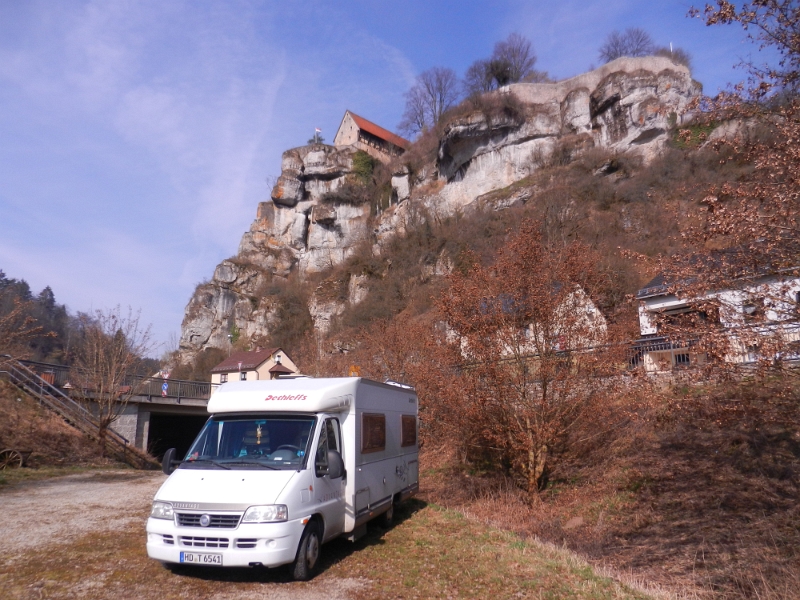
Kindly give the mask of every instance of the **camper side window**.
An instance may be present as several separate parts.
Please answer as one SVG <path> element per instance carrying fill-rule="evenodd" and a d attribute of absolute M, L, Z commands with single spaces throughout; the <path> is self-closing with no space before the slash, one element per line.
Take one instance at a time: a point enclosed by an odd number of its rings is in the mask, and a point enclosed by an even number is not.
<path fill-rule="evenodd" d="M 341 440 L 338 419 L 328 418 L 321 430 L 315 458 L 315 468 L 318 476 L 322 476 L 328 472 L 328 450 L 335 450 L 341 452 Z"/>
<path fill-rule="evenodd" d="M 329 447 L 328 445 L 327 428 L 323 427 L 320 433 L 318 444 L 315 457 L 315 470 L 318 477 L 323 475 L 327 472 L 328 468 L 327 452 Z"/>
<path fill-rule="evenodd" d="M 386 436 L 386 422 L 385 415 L 381 414 L 370 414 L 364 413 L 362 416 L 362 453 L 366 453 L 377 452 L 385 450 Z"/>
<path fill-rule="evenodd" d="M 415 446 L 417 442 L 417 418 L 413 415 L 401 415 L 401 447 Z"/>
<path fill-rule="evenodd" d="M 327 434 L 329 449 L 340 452 L 342 451 L 340 439 L 339 423 L 337 419 L 330 418 L 326 420 L 325 427 Z"/>

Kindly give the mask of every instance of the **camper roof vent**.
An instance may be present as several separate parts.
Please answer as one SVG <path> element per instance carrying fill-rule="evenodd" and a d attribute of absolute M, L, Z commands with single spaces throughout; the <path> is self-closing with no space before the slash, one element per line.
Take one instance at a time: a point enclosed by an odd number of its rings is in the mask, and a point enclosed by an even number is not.
<path fill-rule="evenodd" d="M 387 379 L 383 382 L 386 384 L 396 386 L 405 389 L 414 389 L 413 386 L 392 380 Z"/>

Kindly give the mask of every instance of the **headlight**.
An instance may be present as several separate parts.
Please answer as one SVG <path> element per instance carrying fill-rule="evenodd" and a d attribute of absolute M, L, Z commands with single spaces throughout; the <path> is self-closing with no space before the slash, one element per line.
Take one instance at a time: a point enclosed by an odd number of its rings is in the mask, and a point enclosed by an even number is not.
<path fill-rule="evenodd" d="M 170 503 L 157 501 L 154 501 L 152 505 L 150 516 L 153 518 L 162 519 L 173 520 L 173 507 Z"/>
<path fill-rule="evenodd" d="M 252 506 L 247 509 L 242 519 L 242 523 L 257 523 L 287 521 L 288 517 L 288 510 L 286 505 L 264 505 L 260 506 Z"/>

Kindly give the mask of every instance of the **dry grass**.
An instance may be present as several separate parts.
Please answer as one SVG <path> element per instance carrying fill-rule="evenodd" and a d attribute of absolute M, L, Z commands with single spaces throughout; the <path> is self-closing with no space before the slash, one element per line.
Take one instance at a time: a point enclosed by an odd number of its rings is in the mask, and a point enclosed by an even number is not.
<path fill-rule="evenodd" d="M 5 381 L 0 381 L 0 449 L 11 448 L 22 452 L 25 457 L 25 465 L 34 468 L 43 468 L 81 466 L 112 466 L 114 461 L 98 458 L 99 452 L 97 444 L 88 439 L 57 416 L 41 406 L 31 397 Z M 2 484 L 7 474 L 0 473 L 0 484 Z"/>
<path fill-rule="evenodd" d="M 726 387 L 674 389 L 637 421 L 632 421 L 612 439 L 604 439 L 602 448 L 583 449 L 584 454 L 566 457 L 547 490 L 531 503 L 506 479 L 468 470 L 453 457 L 449 460 L 425 454 L 431 499 L 462 511 L 478 522 L 571 547 L 600 568 L 605 567 L 647 583 L 682 597 L 747 598 L 800 598 L 800 509 L 797 501 L 800 489 L 800 404 L 795 396 L 773 387 Z"/>

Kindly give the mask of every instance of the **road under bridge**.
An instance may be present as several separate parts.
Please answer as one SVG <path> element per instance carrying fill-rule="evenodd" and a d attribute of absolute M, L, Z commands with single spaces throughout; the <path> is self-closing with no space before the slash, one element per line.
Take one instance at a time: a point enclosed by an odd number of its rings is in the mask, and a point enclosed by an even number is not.
<path fill-rule="evenodd" d="M 137 376 L 131 383 L 138 392 L 121 409 L 118 418 L 111 427 L 130 444 L 160 459 L 168 448 L 176 448 L 179 457 L 186 452 L 208 417 L 207 404 L 214 387 L 210 382 L 191 381 Z M 32 361 L 20 361 L 45 381 L 72 397 L 79 396 L 69 382 L 69 367 Z"/>

